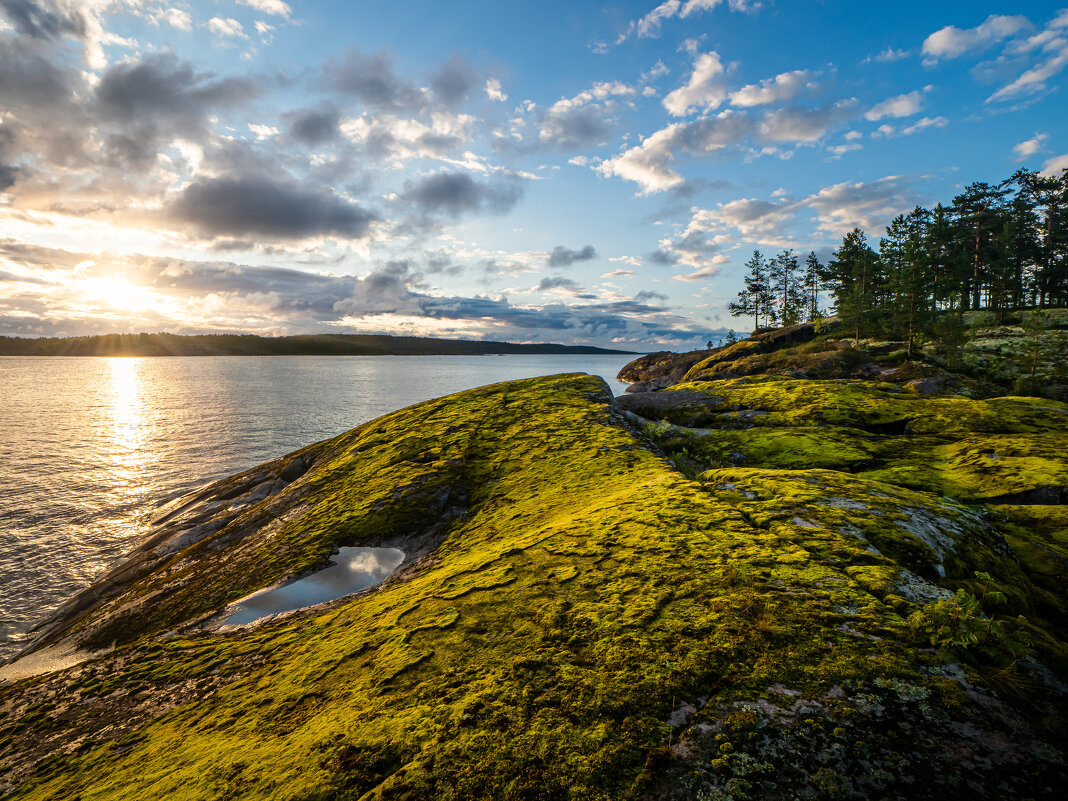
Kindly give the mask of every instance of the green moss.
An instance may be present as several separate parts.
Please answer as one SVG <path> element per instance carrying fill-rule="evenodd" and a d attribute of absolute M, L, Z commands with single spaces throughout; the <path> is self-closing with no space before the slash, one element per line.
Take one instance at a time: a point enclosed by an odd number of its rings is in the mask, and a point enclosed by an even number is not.
<path fill-rule="evenodd" d="M 128 643 L 79 674 L 0 689 L 0 739 L 8 749 L 32 749 L 46 717 L 27 700 L 53 688 L 70 708 L 48 714 L 76 742 L 78 708 L 117 693 L 175 700 L 137 718 L 123 740 L 97 741 L 40 766 L 12 797 L 23 799 L 198 798 L 633 798 L 674 794 L 673 770 L 697 770 L 672 744 L 700 722 L 730 733 L 701 764 L 754 793 L 787 765 L 760 744 L 790 743 L 805 760 L 817 756 L 792 726 L 777 722 L 797 697 L 815 706 L 800 720 L 809 742 L 873 743 L 855 755 L 890 770 L 898 740 L 872 709 L 892 708 L 915 730 L 974 724 L 992 741 L 1017 730 L 1000 718 L 967 718 L 969 705 L 937 671 L 943 660 L 908 619 L 946 592 L 967 589 L 977 569 L 1006 586 L 1007 605 L 1032 603 L 1035 589 L 984 514 L 940 496 L 845 472 L 941 449 L 959 473 L 971 475 L 969 453 L 952 451 L 935 423 L 995 427 L 1027 459 L 1045 459 L 1021 436 L 1063 428 L 1063 412 L 1009 399 L 1001 408 L 955 399 L 920 400 L 868 382 L 810 387 L 795 381 L 721 382 L 711 389 L 731 406 L 769 411 L 751 428 L 678 435 L 706 462 L 742 451 L 750 466 L 719 466 L 690 481 L 628 429 L 597 379 L 572 374 L 496 385 L 399 411 L 307 450 L 315 465 L 302 479 L 166 562 L 80 623 Z M 320 564 L 335 545 L 380 543 L 415 536 L 434 550 L 417 568 L 377 589 L 280 621 L 230 633 L 163 634 L 219 607 L 229 598 Z M 907 447 L 859 424 L 897 421 L 902 415 L 940 433 L 908 437 Z M 696 711 L 688 724 L 670 724 L 681 703 Z M 833 783 L 831 773 L 807 772 L 809 787 Z M 939 782 L 935 753 L 917 758 Z M 903 773 L 888 783 L 897 795 L 910 792 Z M 1063 544 L 1052 523 L 1043 542 Z M 1039 632 L 1057 644 L 1057 629 L 1049 624 Z M 737 705 L 760 699 L 759 714 Z"/>

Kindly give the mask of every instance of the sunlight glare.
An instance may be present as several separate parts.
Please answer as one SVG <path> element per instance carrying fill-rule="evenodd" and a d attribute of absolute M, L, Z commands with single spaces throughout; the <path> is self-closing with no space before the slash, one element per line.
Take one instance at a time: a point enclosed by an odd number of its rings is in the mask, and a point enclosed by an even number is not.
<path fill-rule="evenodd" d="M 109 277 L 95 277 L 84 279 L 81 288 L 83 293 L 88 299 L 106 304 L 117 310 L 129 312 L 143 311 L 153 306 L 156 300 L 154 294 L 147 288 L 131 284 L 119 278 Z"/>

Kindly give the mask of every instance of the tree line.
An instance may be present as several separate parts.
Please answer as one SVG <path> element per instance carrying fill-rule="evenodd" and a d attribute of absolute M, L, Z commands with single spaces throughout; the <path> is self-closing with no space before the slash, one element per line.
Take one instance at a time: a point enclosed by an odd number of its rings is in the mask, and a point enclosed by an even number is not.
<path fill-rule="evenodd" d="M 1053 177 L 1021 168 L 1000 184 L 973 182 L 947 206 L 940 203 L 932 209 L 918 207 L 891 220 L 875 251 L 860 228 L 850 231 L 825 265 L 811 252 L 802 264 L 790 248 L 769 259 L 756 250 L 747 263 L 744 288 L 727 308 L 733 316 L 753 316 L 757 328 L 816 320 L 828 313 L 820 304 L 823 299 L 855 336 L 887 335 L 908 341 L 910 353 L 915 336 L 930 329 L 940 313 L 992 309 L 1001 323 L 1012 309 L 1068 306 L 1068 169 Z"/>
<path fill-rule="evenodd" d="M 404 336 L 338 334 L 267 337 L 247 334 L 179 335 L 164 333 L 138 333 L 55 338 L 27 338 L 0 336 L 0 356 L 139 356 L 230 356 L 307 355 L 447 355 L 562 354 L 626 354 L 632 351 L 604 349 L 590 346 L 567 346 L 559 344 L 524 344 L 477 340 L 454 340 Z"/>

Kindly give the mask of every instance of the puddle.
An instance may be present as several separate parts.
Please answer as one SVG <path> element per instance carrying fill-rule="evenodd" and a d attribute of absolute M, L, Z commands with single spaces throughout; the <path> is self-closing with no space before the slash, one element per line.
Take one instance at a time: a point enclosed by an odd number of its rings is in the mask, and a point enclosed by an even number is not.
<path fill-rule="evenodd" d="M 234 610 L 222 625 L 227 626 L 245 625 L 266 617 L 334 600 L 378 584 L 391 574 L 403 561 L 404 553 L 397 548 L 343 547 L 338 554 L 331 556 L 332 565 L 297 581 L 275 589 L 262 590 L 236 602 L 230 607 Z"/>

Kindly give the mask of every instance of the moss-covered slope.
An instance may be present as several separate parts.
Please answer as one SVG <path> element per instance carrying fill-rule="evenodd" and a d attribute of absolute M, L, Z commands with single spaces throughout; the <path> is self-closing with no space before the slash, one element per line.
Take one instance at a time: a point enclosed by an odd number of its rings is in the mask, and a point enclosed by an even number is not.
<path fill-rule="evenodd" d="M 0 789 L 19 799 L 692 798 L 1050 797 L 1064 781 L 1062 631 L 1045 583 L 1060 574 L 1034 550 L 1019 559 L 1012 546 L 1032 525 L 1018 503 L 985 508 L 943 498 L 938 488 L 887 481 L 879 450 L 892 436 L 907 439 L 899 453 L 920 453 L 974 436 L 1064 435 L 1068 408 L 1021 401 L 915 400 L 879 387 L 844 383 L 830 396 L 790 384 L 734 383 L 692 390 L 722 399 L 704 407 L 703 429 L 647 424 L 661 451 L 618 410 L 600 380 L 572 374 L 496 385 L 408 408 L 214 487 L 174 508 L 144 549 L 46 628 L 38 645 L 119 645 L 107 655 L 75 668 L 0 688 Z M 211 629 L 212 617 L 231 599 L 322 565 L 334 547 L 353 544 L 400 544 L 410 562 L 378 589 L 228 634 Z M 1036 548 L 1064 549 L 1064 529 L 1044 515 Z M 856 446 L 846 461 L 821 441 L 821 430 Z M 819 468 L 777 455 L 790 449 L 820 451 Z M 916 434 L 889 435 L 869 429 L 905 419 Z M 944 462 L 969 475 L 968 459 L 946 450 Z M 1057 461 L 1031 450 L 1017 458 Z"/>

